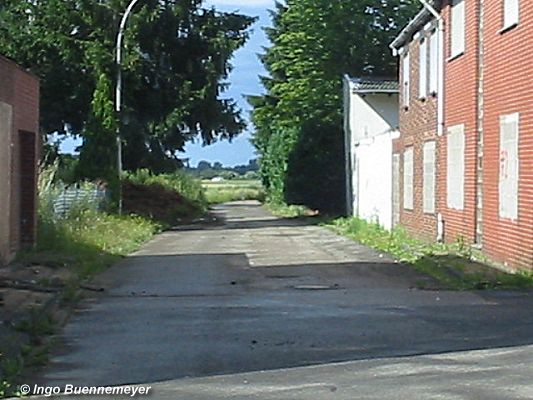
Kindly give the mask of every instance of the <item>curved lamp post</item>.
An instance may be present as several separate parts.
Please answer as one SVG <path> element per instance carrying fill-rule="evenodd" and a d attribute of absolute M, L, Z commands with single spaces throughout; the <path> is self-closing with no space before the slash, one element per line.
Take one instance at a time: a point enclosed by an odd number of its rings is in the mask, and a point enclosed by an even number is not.
<path fill-rule="evenodd" d="M 117 75 L 115 99 L 115 109 L 119 122 L 117 126 L 117 169 L 119 181 L 119 213 L 122 214 L 122 191 L 120 181 L 123 169 L 122 156 L 122 139 L 120 133 L 120 122 L 122 106 L 122 46 L 125 28 L 126 26 L 127 20 L 133 9 L 139 0 L 131 0 L 122 17 L 116 41 L 116 59 Z"/>

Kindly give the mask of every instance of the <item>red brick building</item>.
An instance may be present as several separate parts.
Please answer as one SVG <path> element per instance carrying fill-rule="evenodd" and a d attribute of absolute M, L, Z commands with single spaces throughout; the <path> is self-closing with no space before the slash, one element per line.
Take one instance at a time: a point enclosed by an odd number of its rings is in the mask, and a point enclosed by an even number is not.
<path fill-rule="evenodd" d="M 39 141 L 38 137 L 39 119 L 39 83 L 37 78 L 29 74 L 7 58 L 0 56 L 0 264 L 4 264 L 11 260 L 14 254 L 24 246 L 31 246 L 35 241 L 36 232 L 37 176 L 38 152 Z"/>
<path fill-rule="evenodd" d="M 533 269 L 533 84 L 528 60 L 533 56 L 533 2 L 522 0 L 499 0 L 490 2 L 482 0 L 433 0 L 404 29 L 391 46 L 400 57 L 400 81 L 403 88 L 400 115 L 400 137 L 394 145 L 394 156 L 398 161 L 399 197 L 402 201 L 400 223 L 413 233 L 426 239 L 450 242 L 460 240 L 480 248 L 495 261 L 513 268 Z"/>
<path fill-rule="evenodd" d="M 505 262 L 512 266 L 521 266 L 533 269 L 533 73 L 530 62 L 533 58 L 533 2 L 526 0 L 506 1 L 507 9 L 503 9 L 503 1 L 485 2 L 483 36 L 484 50 L 482 67 L 484 76 L 482 88 L 483 98 L 483 181 L 483 246 L 487 254 L 499 262 Z"/>

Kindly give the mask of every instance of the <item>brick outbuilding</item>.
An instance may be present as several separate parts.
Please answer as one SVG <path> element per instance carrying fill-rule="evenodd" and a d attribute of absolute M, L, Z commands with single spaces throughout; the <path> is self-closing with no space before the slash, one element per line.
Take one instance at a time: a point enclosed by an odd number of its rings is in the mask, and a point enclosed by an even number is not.
<path fill-rule="evenodd" d="M 31 246 L 35 243 L 36 235 L 37 203 L 37 179 L 39 146 L 40 142 L 38 135 L 39 129 L 39 82 L 37 78 L 25 71 L 12 61 L 0 55 L 0 265 L 9 262 L 17 251 L 24 247 Z"/>

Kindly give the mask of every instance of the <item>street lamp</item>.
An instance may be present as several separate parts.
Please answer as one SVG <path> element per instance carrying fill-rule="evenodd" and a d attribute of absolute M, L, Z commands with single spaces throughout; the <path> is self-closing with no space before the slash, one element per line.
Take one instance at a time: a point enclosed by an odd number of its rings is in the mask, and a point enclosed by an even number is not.
<path fill-rule="evenodd" d="M 125 28 L 127 20 L 133 9 L 139 0 L 131 0 L 122 17 L 116 41 L 116 59 L 117 75 L 115 101 L 115 110 L 118 116 L 117 133 L 117 170 L 119 182 L 119 213 L 122 214 L 122 189 L 120 180 L 121 178 L 123 168 L 122 157 L 122 141 L 120 133 L 120 120 L 122 105 L 122 46 Z"/>

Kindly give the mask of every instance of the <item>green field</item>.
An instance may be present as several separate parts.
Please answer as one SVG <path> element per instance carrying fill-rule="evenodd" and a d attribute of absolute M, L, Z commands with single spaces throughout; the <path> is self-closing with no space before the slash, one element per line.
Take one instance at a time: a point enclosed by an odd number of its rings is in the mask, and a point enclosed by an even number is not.
<path fill-rule="evenodd" d="M 210 180 L 203 180 L 202 185 L 205 190 L 206 197 L 209 204 L 217 204 L 234 201 L 245 200 L 255 200 L 264 201 L 264 192 L 260 181 L 256 180 L 227 180 L 219 182 L 214 182 Z"/>

